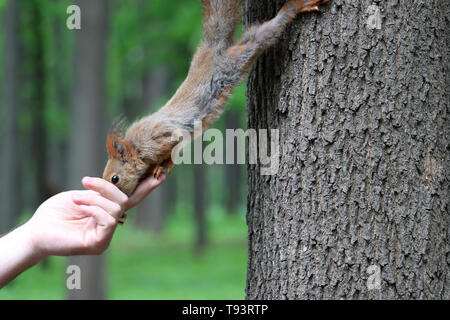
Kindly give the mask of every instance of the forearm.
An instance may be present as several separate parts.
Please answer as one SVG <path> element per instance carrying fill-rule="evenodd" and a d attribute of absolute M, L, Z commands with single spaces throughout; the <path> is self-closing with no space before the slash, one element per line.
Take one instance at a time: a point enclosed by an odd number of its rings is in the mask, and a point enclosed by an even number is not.
<path fill-rule="evenodd" d="M 28 226 L 25 224 L 7 234 L 0 239 L 0 288 L 1 288 L 25 270 L 39 262 L 43 257 L 39 255 L 33 247 L 30 237 Z"/>

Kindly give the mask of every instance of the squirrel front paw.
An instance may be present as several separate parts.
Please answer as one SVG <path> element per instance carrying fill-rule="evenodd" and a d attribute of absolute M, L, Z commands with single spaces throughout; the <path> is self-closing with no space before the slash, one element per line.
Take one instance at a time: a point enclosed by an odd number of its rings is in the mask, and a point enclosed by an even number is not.
<path fill-rule="evenodd" d="M 170 175 L 172 171 L 172 166 L 173 168 L 174 164 L 171 159 L 165 161 L 160 165 L 156 166 L 153 172 L 153 176 L 157 179 L 159 179 L 161 175 L 165 172 L 169 175 Z"/>
<path fill-rule="evenodd" d="M 119 225 L 123 225 L 125 222 L 127 218 L 127 214 L 125 213 L 123 213 L 121 217 L 118 219 L 118 223 Z"/>

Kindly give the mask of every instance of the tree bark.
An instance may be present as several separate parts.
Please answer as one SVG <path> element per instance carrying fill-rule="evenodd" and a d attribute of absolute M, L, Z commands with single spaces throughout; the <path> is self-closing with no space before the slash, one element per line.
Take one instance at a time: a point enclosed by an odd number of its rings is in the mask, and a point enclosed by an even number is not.
<path fill-rule="evenodd" d="M 84 175 L 101 176 L 106 159 L 104 143 L 106 135 L 105 112 L 105 65 L 107 32 L 108 0 L 79 0 L 78 4 L 81 10 L 82 29 L 76 32 L 75 78 L 74 85 L 73 108 L 71 118 L 71 130 L 68 175 L 70 189 L 82 189 L 81 180 Z M 79 266 L 81 270 L 81 290 L 70 290 L 68 294 L 69 299 L 105 299 L 105 276 L 104 255 L 92 257 L 88 256 L 79 256 L 71 258 L 69 264 Z"/>
<path fill-rule="evenodd" d="M 241 165 L 237 163 L 237 145 L 235 142 L 234 147 L 234 152 L 235 158 L 233 164 L 224 164 L 224 172 L 226 184 L 226 207 L 228 214 L 232 214 L 236 213 L 238 209 L 241 202 L 241 186 L 242 170 Z M 239 113 L 233 110 L 228 110 L 225 114 L 225 125 L 226 129 L 233 129 L 233 130 L 241 128 L 240 121 Z"/>
<path fill-rule="evenodd" d="M 367 0 L 334 0 L 321 8 L 322 13 L 303 14 L 292 25 L 278 44 L 258 60 L 248 82 L 248 128 L 280 129 L 280 164 L 278 173 L 273 176 L 261 176 L 259 166 L 248 165 L 248 209 L 249 255 L 247 289 L 247 299 L 450 299 L 449 198 L 448 152 L 449 148 L 448 93 L 448 29 L 449 1 L 376 1 L 376 7 L 368 8 L 375 2 Z M 245 25 L 272 18 L 285 1 L 246 0 L 245 9 Z M 381 29 L 373 28 L 372 22 L 375 8 L 379 10 Z"/>
<path fill-rule="evenodd" d="M 11 0 L 7 2 L 4 13 L 4 50 L 3 54 L 4 58 L 3 104 L 2 127 L 0 132 L 2 143 L 0 156 L 2 165 L 1 176 L 0 213 L 0 236 L 11 230 L 20 209 L 20 179 L 21 179 L 19 167 L 19 141 L 18 137 L 19 133 L 18 126 L 19 102 L 19 59 L 20 53 L 19 30 L 19 5 L 20 1 L 15 0 Z"/>

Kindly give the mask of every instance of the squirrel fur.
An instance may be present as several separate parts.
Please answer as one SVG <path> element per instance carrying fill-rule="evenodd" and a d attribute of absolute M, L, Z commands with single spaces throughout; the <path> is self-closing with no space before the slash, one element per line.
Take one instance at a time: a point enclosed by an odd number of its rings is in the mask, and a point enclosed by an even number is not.
<path fill-rule="evenodd" d="M 288 25 L 300 12 L 319 11 L 317 6 L 329 0 L 295 0 L 287 2 L 281 9 L 275 18 L 260 25 L 249 28 L 243 35 L 240 41 L 233 45 L 233 35 L 241 17 L 240 10 L 243 0 L 202 0 L 204 11 L 204 41 L 198 48 L 193 58 L 187 78 L 178 89 L 173 97 L 158 111 L 132 124 L 124 134 L 122 129 L 123 121 L 115 122 L 109 132 L 107 138 L 108 161 L 103 174 L 104 179 L 113 183 L 129 197 L 143 179 L 152 174 L 157 178 L 165 171 L 170 172 L 173 165 L 171 158 L 172 149 L 180 142 L 174 138 L 174 133 L 178 130 L 194 131 L 194 123 L 201 122 L 203 130 L 207 129 L 221 114 L 233 88 L 245 79 L 250 72 L 254 61 L 264 50 L 276 43 Z"/>

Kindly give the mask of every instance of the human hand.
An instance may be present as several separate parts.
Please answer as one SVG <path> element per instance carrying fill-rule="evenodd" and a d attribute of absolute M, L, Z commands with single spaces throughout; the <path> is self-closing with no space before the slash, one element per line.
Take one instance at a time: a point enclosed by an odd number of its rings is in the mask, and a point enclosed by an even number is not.
<path fill-rule="evenodd" d="M 119 219 L 125 211 L 130 209 L 142 201 L 145 197 L 165 180 L 165 175 L 158 180 L 151 177 L 143 181 L 136 190 L 134 194 L 129 198 L 114 185 L 102 179 L 86 177 L 82 180 L 83 185 L 90 190 L 64 192 L 54 196 L 42 204 L 25 226 L 29 232 L 30 240 L 36 253 L 42 258 L 49 255 L 57 255 L 61 256 L 101 254 L 108 248 Z"/>
<path fill-rule="evenodd" d="M 84 178 L 82 182 L 85 187 L 91 190 L 64 192 L 54 196 L 42 204 L 28 222 L 0 238 L 0 288 L 28 268 L 34 265 L 44 258 L 49 255 L 58 255 L 62 256 L 73 255 L 101 254 L 108 247 L 117 224 L 117 220 L 122 216 L 123 212 L 135 206 L 164 181 L 165 176 L 161 176 L 159 180 L 152 178 L 144 180 L 133 195 L 129 198 L 114 185 L 100 178 Z"/>
<path fill-rule="evenodd" d="M 163 174 L 157 179 L 151 176 L 143 180 L 138 186 L 135 191 L 128 199 L 125 203 L 123 207 L 124 212 L 129 210 L 136 206 L 149 195 L 152 191 L 158 187 L 164 182 L 166 178 L 165 174 Z M 97 178 L 86 178 L 82 180 L 83 185 L 88 189 L 93 190 L 97 190 L 101 189 L 108 190 L 110 194 L 114 193 L 118 191 L 124 195 L 116 186 L 103 179 Z"/>

